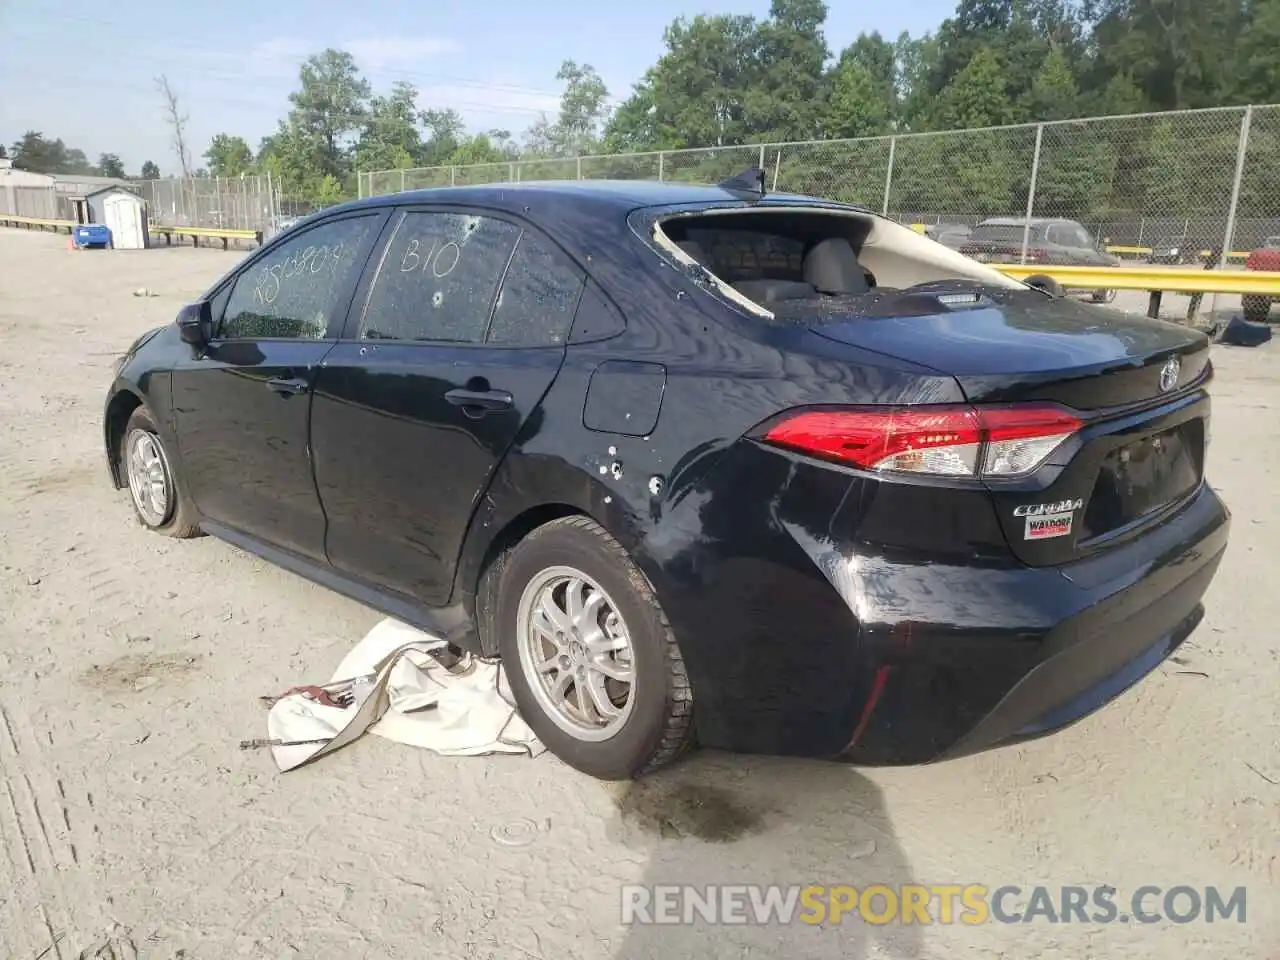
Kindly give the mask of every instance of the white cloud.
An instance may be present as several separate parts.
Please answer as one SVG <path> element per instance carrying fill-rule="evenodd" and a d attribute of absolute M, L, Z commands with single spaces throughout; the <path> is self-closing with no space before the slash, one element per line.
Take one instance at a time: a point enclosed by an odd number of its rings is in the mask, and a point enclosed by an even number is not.
<path fill-rule="evenodd" d="M 258 77 L 295 78 L 302 61 L 330 45 L 351 53 L 362 71 L 376 73 L 384 71 L 399 72 L 422 67 L 424 63 L 457 51 L 460 47 L 449 38 L 433 37 L 374 36 L 333 44 L 293 37 L 274 38 L 257 43 L 243 57 L 249 72 Z"/>
<path fill-rule="evenodd" d="M 406 37 L 388 36 L 367 38 L 344 43 L 343 48 L 352 54 L 363 69 L 373 71 L 419 66 L 424 60 L 455 52 L 460 48 L 455 42 L 446 38 L 430 37 Z"/>
<path fill-rule="evenodd" d="M 419 89 L 418 103 L 425 108 L 454 108 L 468 118 L 472 126 L 487 125 L 501 121 L 509 123 L 513 115 L 519 115 L 522 119 L 520 126 L 526 126 L 542 112 L 554 117 L 559 109 L 559 93 L 545 91 L 506 81 L 500 77 L 487 77 L 476 81 L 424 84 Z"/>
<path fill-rule="evenodd" d="M 559 111 L 559 82 L 532 84 L 526 79 L 510 74 L 472 73 L 473 65 L 457 55 L 462 47 L 449 38 L 430 36 L 370 36 L 331 44 L 299 37 L 280 37 L 262 41 L 240 54 L 210 52 L 209 57 L 219 60 L 218 70 L 233 71 L 250 79 L 294 88 L 303 60 L 330 45 L 351 53 L 363 74 L 370 80 L 375 92 L 385 93 L 396 80 L 408 81 L 418 89 L 418 104 L 424 108 L 453 108 L 463 115 L 470 129 L 506 128 L 518 133 L 544 113 L 553 118 Z"/>

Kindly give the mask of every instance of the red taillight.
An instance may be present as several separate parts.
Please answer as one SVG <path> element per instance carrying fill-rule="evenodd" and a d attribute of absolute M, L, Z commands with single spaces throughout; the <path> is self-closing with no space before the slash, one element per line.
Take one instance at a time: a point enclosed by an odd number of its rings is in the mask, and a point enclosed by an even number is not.
<path fill-rule="evenodd" d="M 945 476 L 1015 477 L 1030 473 L 1081 426 L 1081 421 L 1066 410 L 1052 405 L 1035 404 L 999 407 L 972 407 L 960 405 L 849 409 L 829 411 L 804 411 L 785 418 L 768 429 L 763 438 L 766 442 L 870 470 Z"/>

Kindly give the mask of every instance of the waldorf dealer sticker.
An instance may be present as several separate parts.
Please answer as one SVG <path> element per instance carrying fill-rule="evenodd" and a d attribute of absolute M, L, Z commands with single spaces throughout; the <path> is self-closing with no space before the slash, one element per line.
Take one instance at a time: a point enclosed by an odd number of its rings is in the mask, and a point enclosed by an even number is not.
<path fill-rule="evenodd" d="M 1065 536 L 1070 534 L 1072 527 L 1073 513 L 1069 512 L 1037 517 L 1030 517 L 1026 518 L 1025 539 L 1030 540 L 1037 540 Z"/>
<path fill-rule="evenodd" d="M 1025 518 L 1025 531 L 1024 536 L 1026 540 L 1039 540 L 1067 536 L 1072 530 L 1074 513 L 1083 506 L 1082 500 L 1078 499 L 1053 503 L 1024 505 L 1015 509 L 1014 516 Z"/>

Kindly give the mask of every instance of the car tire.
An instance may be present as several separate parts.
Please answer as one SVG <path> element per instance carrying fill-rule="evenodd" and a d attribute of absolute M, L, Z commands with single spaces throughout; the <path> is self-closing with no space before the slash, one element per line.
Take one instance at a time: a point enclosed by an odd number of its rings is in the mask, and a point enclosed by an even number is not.
<path fill-rule="evenodd" d="M 121 437 L 119 455 L 120 468 L 138 522 L 148 530 L 171 538 L 184 539 L 197 536 L 200 532 L 194 518 L 194 510 L 178 482 L 169 457 L 152 417 L 145 407 L 138 407 L 131 416 Z"/>
<path fill-rule="evenodd" d="M 602 780 L 622 780 L 644 776 L 678 759 L 693 743 L 693 698 L 680 649 L 648 580 L 613 537 L 589 517 L 569 516 L 539 526 L 490 565 L 482 579 L 476 610 L 482 635 L 495 638 L 520 715 L 547 748 L 569 766 Z"/>
<path fill-rule="evenodd" d="M 1271 304 L 1270 298 L 1258 296 L 1243 296 L 1242 301 L 1242 310 L 1246 321 L 1258 323 L 1266 322 L 1269 316 Z"/>
<path fill-rule="evenodd" d="M 1092 293 L 1092 302 L 1101 304 L 1114 302 L 1117 290 L 1099 290 Z"/>

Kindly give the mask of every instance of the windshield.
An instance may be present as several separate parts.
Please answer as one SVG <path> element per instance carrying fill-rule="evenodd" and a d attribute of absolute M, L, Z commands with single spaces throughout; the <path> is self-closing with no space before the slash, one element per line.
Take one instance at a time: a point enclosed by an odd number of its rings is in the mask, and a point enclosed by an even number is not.
<path fill-rule="evenodd" d="M 1083 227 L 1070 225 L 1059 225 L 1054 231 L 1057 242 L 1064 246 L 1082 248 L 1095 246 L 1095 241 Z"/>

